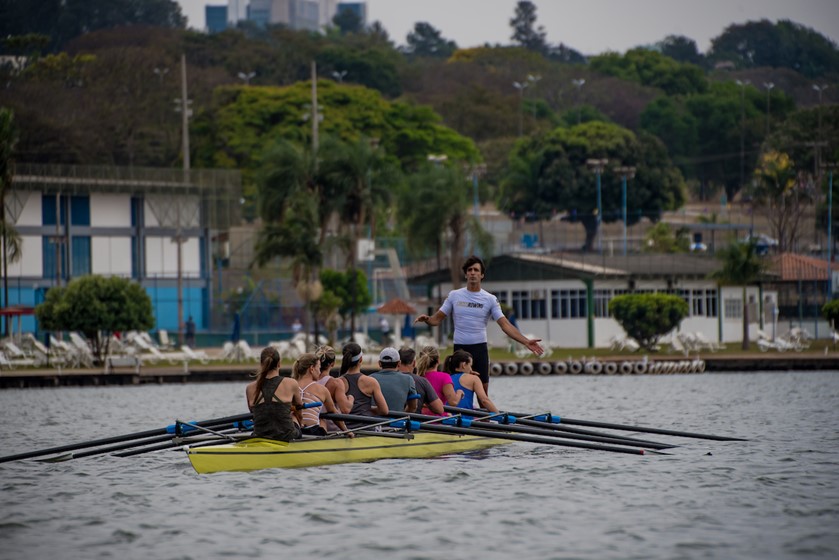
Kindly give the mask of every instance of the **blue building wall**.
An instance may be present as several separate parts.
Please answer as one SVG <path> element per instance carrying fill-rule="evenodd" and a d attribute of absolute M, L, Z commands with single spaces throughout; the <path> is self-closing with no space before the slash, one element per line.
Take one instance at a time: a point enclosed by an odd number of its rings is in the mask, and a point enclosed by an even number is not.
<path fill-rule="evenodd" d="M 217 6 L 205 5 L 205 11 L 206 25 L 208 33 L 216 33 L 221 32 L 227 29 L 227 23 L 228 17 L 227 6 Z"/>

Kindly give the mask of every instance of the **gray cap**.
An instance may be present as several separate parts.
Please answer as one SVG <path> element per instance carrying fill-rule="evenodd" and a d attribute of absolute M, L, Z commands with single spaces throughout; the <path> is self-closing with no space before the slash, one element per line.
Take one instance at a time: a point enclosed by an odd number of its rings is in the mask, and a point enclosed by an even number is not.
<path fill-rule="evenodd" d="M 387 347 L 382 350 L 379 356 L 379 361 L 384 364 L 385 363 L 389 363 L 396 364 L 400 361 L 399 352 L 395 348 L 391 347 Z"/>

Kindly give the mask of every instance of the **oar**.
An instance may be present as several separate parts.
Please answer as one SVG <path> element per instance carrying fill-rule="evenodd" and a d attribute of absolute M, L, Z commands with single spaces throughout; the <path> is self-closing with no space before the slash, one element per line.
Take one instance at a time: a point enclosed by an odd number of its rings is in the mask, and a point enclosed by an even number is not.
<path fill-rule="evenodd" d="M 464 427 L 493 431 L 499 431 L 528 434 L 549 437 L 570 439 L 636 447 L 655 449 L 669 449 L 677 446 L 656 442 L 641 442 L 628 441 L 624 438 L 614 437 L 587 436 L 555 431 L 536 427 L 520 426 L 509 423 L 478 422 L 472 423 L 471 419 L 467 417 L 462 420 Z M 454 417 L 442 417 L 412 413 L 403 413 L 409 415 L 411 419 L 426 421 L 445 421 Z M 456 426 L 462 426 L 459 422 Z M 485 416 L 484 420 L 490 418 Z"/>
<path fill-rule="evenodd" d="M 173 425 L 168 426 L 168 427 L 116 436 L 85 442 L 54 447 L 46 449 L 28 452 L 2 457 L 0 457 L 0 463 L 66 452 L 81 449 L 123 442 L 156 436 L 172 435 Z M 252 414 L 243 414 L 241 415 L 233 416 L 195 422 L 195 424 L 203 426 L 209 426 L 246 420 L 251 418 Z"/>
<path fill-rule="evenodd" d="M 438 425 L 434 424 L 423 424 L 411 422 L 411 427 L 434 433 L 439 433 L 459 435 L 469 435 L 487 438 L 508 440 L 587 449 L 598 450 L 637 455 L 643 455 L 646 450 L 632 448 L 603 445 L 574 441 L 567 441 L 556 438 L 550 438 L 531 435 L 495 432 L 489 433 L 486 430 Z M 381 422 L 383 418 L 343 414 L 327 413 L 320 416 L 326 419 L 339 420 L 363 423 Z"/>
<path fill-rule="evenodd" d="M 127 442 L 80 452 L 68 452 L 44 459 L 38 459 L 42 462 L 60 462 L 113 452 L 165 442 L 167 442 L 162 445 L 177 446 L 182 444 L 175 442 L 172 433 L 167 435 L 157 436 L 140 440 L 135 440 Z M 219 429 L 231 426 L 230 422 L 221 423 L 217 425 L 213 423 L 205 424 Z M 178 423 L 194 427 L 194 424 L 183 422 Z M 202 429 L 208 431 L 207 428 L 196 426 L 196 429 Z M 236 430 L 236 423 L 232 423 L 233 427 L 232 430 Z M 178 427 L 174 429 L 178 432 Z M 166 448 L 161 445 L 161 449 Z"/>
<path fill-rule="evenodd" d="M 637 426 L 591 421 L 574 419 L 547 414 L 545 416 L 546 423 L 558 424 L 560 423 L 619 430 L 692 438 L 722 441 L 749 441 L 747 439 L 697 433 Z M 456 407 L 444 406 L 446 411 L 468 414 L 482 411 L 472 411 Z M 514 416 L 529 416 L 525 413 L 522 413 L 508 412 Z"/>
<path fill-rule="evenodd" d="M 619 439 L 629 445 L 651 448 L 660 443 L 651 441 L 608 433 L 569 427 L 554 423 L 532 420 L 533 416 L 522 418 L 511 413 L 491 413 L 485 410 L 467 409 L 450 406 L 443 406 L 449 411 L 468 416 L 484 418 L 496 417 L 500 415 L 508 414 L 516 419 L 514 423 L 553 431 L 593 437 Z M 679 447 L 674 444 L 669 447 Z"/>

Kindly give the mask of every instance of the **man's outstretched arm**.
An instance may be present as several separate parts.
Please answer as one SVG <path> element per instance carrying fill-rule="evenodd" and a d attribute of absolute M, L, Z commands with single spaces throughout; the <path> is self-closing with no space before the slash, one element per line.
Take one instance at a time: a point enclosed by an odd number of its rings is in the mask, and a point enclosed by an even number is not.
<path fill-rule="evenodd" d="M 424 314 L 420 315 L 415 319 L 414 323 L 425 323 L 430 326 L 437 326 L 446 318 L 446 314 L 439 310 L 432 316 L 429 316 Z"/>
<path fill-rule="evenodd" d="M 517 342 L 521 343 L 538 356 L 543 354 L 544 350 L 540 344 L 541 339 L 530 339 L 521 334 L 521 333 L 505 316 L 498 319 L 497 323 L 504 333 L 509 337 Z"/>

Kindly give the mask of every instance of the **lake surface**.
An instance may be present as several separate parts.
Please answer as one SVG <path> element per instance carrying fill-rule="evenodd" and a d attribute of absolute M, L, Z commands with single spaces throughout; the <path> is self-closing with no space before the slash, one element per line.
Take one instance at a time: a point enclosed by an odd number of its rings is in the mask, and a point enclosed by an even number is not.
<path fill-rule="evenodd" d="M 126 458 L 100 456 L 53 464 L 28 461 L 0 464 L 0 559 L 246 558 L 489 559 L 766 559 L 839 557 L 839 372 L 786 372 L 655 376 L 569 376 L 492 378 L 491 395 L 502 409 L 563 414 L 569 417 L 750 438 L 745 442 L 723 442 L 645 435 L 639 437 L 683 444 L 668 455 L 637 456 L 516 442 L 474 454 L 422 460 L 397 460 L 306 469 L 196 475 L 182 451 L 167 451 Z M 198 420 L 245 413 L 243 383 L 10 390 L 0 391 L 2 455 L 162 427 L 176 420 Z"/>

